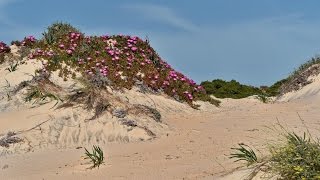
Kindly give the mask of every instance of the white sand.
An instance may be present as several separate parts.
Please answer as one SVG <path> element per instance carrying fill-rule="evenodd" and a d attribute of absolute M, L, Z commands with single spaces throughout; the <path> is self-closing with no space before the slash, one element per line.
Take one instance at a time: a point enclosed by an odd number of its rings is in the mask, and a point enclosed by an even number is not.
<path fill-rule="evenodd" d="M 303 132 L 305 128 L 297 114 L 301 115 L 310 131 L 314 133 L 318 131 L 320 112 L 318 108 L 319 101 L 317 89 L 319 89 L 319 76 L 313 83 L 305 87 L 301 91 L 285 95 L 280 102 L 264 104 L 253 98 L 239 100 L 227 99 L 223 100 L 220 108 L 201 102 L 201 110 L 195 110 L 186 105 L 160 95 L 148 95 L 139 93 L 134 89 L 123 94 L 113 93 L 122 101 L 127 101 L 131 104 L 144 104 L 158 109 L 161 113 L 163 122 L 159 123 L 143 115 L 129 116 L 142 126 L 146 127 L 158 135 L 154 140 L 146 131 L 140 128 L 131 129 L 121 124 L 118 119 L 106 114 L 98 119 L 85 123 L 85 119 L 93 115 L 79 108 L 52 109 L 54 102 L 39 106 L 21 103 L 23 93 L 8 102 L 5 98 L 0 101 L 0 109 L 6 110 L 0 113 L 0 135 L 10 131 L 23 132 L 17 136 L 24 138 L 24 142 L 13 145 L 8 148 L 0 147 L 0 179 L 132 179 L 244 179 L 249 171 L 245 169 L 234 172 L 234 168 L 245 165 L 241 163 L 235 163 L 227 157 L 232 152 L 230 148 L 240 143 L 246 143 L 265 153 L 267 143 L 278 139 L 280 131 L 271 131 L 268 127 L 272 127 L 278 122 L 292 130 Z M 98 169 L 89 169 L 88 160 L 84 160 L 84 146 L 90 149 L 93 144 L 101 145 L 106 157 L 106 163 Z M 0 87 L 6 86 L 6 78 L 13 86 L 24 80 L 31 78 L 22 72 L 31 73 L 35 70 L 28 65 L 19 66 L 17 72 L 9 73 L 0 66 Z M 6 89 L 2 87 L 1 95 L 5 97 Z M 294 99 L 295 101 L 285 102 Z"/>

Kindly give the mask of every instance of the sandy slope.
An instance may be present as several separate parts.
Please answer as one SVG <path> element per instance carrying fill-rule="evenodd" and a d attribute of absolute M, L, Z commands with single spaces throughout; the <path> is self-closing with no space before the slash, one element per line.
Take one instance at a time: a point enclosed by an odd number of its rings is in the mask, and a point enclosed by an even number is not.
<path fill-rule="evenodd" d="M 230 148 L 235 146 L 239 143 L 245 143 L 260 150 L 261 154 L 265 155 L 268 143 L 279 140 L 281 131 L 276 124 L 278 123 L 291 130 L 302 133 L 307 127 L 314 135 L 319 129 L 319 122 L 320 112 L 318 106 L 320 99 L 320 76 L 313 77 L 314 82 L 306 86 L 299 91 L 286 94 L 276 102 L 264 104 L 252 97 L 240 100 L 224 99 L 220 108 L 201 102 L 200 110 L 195 110 L 186 105 L 160 95 L 143 94 L 134 89 L 122 93 L 118 92 L 112 92 L 111 102 L 122 108 L 140 104 L 157 109 L 162 114 L 162 122 L 157 122 L 145 114 L 130 114 L 125 118 L 136 121 L 137 126 L 129 127 L 121 123 L 121 119 L 107 113 L 95 120 L 85 121 L 93 115 L 79 107 L 60 109 L 52 108 L 55 102 L 40 105 L 24 102 L 26 88 L 8 99 L 7 93 L 24 80 L 31 80 L 34 70 L 42 65 L 28 60 L 28 64 L 19 65 L 17 71 L 10 73 L 4 69 L 9 65 L 7 64 L 0 67 L 0 139 L 10 131 L 16 132 L 23 142 L 12 145 L 8 148 L 0 146 L 0 179 L 135 179 L 245 179 L 248 173 L 247 169 L 234 170 L 245 165 L 241 163 L 235 163 L 227 157 L 232 152 Z M 84 147 L 90 148 L 96 144 L 100 145 L 104 150 L 107 162 L 98 169 L 89 170 L 90 164 L 83 158 L 84 152 Z M 74 82 L 65 82 L 54 76 L 52 81 L 67 91 L 73 92 L 78 85 Z M 303 120 L 298 117 L 299 113 Z"/>
<path fill-rule="evenodd" d="M 309 81 L 313 82 L 301 88 L 300 90 L 296 91 L 290 92 L 282 96 L 279 100 L 280 101 L 290 101 L 298 99 L 308 99 L 319 98 L 320 96 L 320 74 L 318 75 L 309 77 Z"/>
<path fill-rule="evenodd" d="M 218 179 L 219 176 L 231 171 L 242 163 L 237 164 L 228 159 L 229 149 L 238 143 L 243 142 L 251 145 L 259 149 L 264 149 L 263 144 L 268 140 L 277 139 L 277 134 L 264 126 L 271 126 L 279 120 L 282 124 L 300 132 L 304 128 L 296 113 L 298 112 L 302 116 L 311 131 L 317 130 L 318 126 L 318 121 L 320 114 L 316 105 L 317 101 L 298 102 L 267 104 L 263 104 L 253 99 L 245 99 L 243 100 L 225 100 L 220 108 L 213 111 L 194 111 L 166 112 L 165 123 L 174 129 L 166 136 L 150 141 L 130 143 L 107 143 L 103 148 L 107 157 L 106 164 L 99 169 L 91 170 L 85 168 L 89 167 L 86 160 L 81 157 L 84 152 L 83 148 L 78 149 L 74 148 L 60 148 L 42 149 L 31 152 L 20 154 L 1 156 L 0 167 L 0 176 L 8 179 L 126 179 Z M 161 104 L 159 97 L 155 102 Z M 237 173 L 236 177 L 242 178 Z M 227 176 L 222 179 L 229 179 Z"/>

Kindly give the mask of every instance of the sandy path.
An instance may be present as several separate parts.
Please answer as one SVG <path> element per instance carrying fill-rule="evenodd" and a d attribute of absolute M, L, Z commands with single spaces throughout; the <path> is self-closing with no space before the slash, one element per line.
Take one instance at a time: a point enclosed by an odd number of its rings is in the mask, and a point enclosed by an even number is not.
<path fill-rule="evenodd" d="M 277 135 L 273 137 L 265 126 L 270 126 L 277 122 L 276 118 L 284 125 L 299 131 L 303 128 L 301 121 L 297 115 L 297 111 L 302 116 L 311 131 L 316 131 L 319 125 L 318 121 L 320 114 L 317 110 L 316 103 L 305 102 L 270 104 L 264 104 L 251 100 L 226 100 L 217 112 L 205 112 L 199 111 L 195 113 L 171 114 L 167 114 L 166 123 L 175 129 L 172 133 L 165 137 L 151 141 L 121 144 L 115 143 L 109 143 L 103 147 L 105 153 L 107 157 L 106 164 L 98 169 L 90 170 L 86 169 L 89 165 L 80 157 L 84 154 L 84 149 L 61 149 L 41 150 L 24 154 L 16 155 L 9 155 L 5 157 L 0 157 L 0 177 L 4 177 L 4 179 L 217 179 L 218 176 L 231 170 L 240 165 L 227 158 L 230 153 L 230 148 L 241 142 L 251 145 L 260 149 L 264 148 L 263 144 L 269 139 L 274 139 Z"/>

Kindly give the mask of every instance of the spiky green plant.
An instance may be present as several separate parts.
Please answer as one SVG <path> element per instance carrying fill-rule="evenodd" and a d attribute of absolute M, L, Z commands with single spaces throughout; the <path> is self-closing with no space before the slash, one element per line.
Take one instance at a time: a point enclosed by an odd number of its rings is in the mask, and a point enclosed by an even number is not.
<path fill-rule="evenodd" d="M 320 179 L 320 146 L 319 142 L 311 140 L 304 132 L 302 137 L 293 132 L 291 133 L 289 132 L 285 137 L 287 142 L 281 146 L 276 146 L 271 148 L 271 154 L 272 154 L 270 162 L 271 169 L 274 173 L 279 175 L 281 178 L 279 179 L 288 179 L 297 180 L 303 179 L 307 180 L 312 179 Z"/>
<path fill-rule="evenodd" d="M 238 143 L 239 147 L 233 148 L 230 149 L 237 151 L 236 152 L 232 153 L 229 158 L 232 159 L 236 159 L 235 162 L 240 161 L 245 161 L 250 165 L 254 163 L 258 162 L 258 161 L 257 157 L 254 151 L 247 145 L 243 144 L 239 144 Z"/>
<path fill-rule="evenodd" d="M 92 153 L 90 152 L 85 148 L 85 155 L 86 155 L 85 159 L 90 159 L 93 165 L 90 167 L 93 168 L 98 167 L 99 169 L 99 167 L 104 161 L 104 154 L 100 147 L 98 146 L 93 145 Z"/>
<path fill-rule="evenodd" d="M 17 70 L 18 64 L 19 63 L 12 63 L 12 65 L 11 63 L 9 67 L 4 70 L 6 70 L 10 72 L 13 72 Z"/>
<path fill-rule="evenodd" d="M 53 99 L 57 101 L 55 105 L 53 106 L 56 106 L 60 100 L 61 102 L 62 100 L 60 98 L 53 94 L 52 93 L 44 92 L 39 88 L 37 87 L 31 87 L 29 90 L 29 91 L 26 97 L 25 98 L 25 102 L 29 102 L 33 100 L 34 98 L 35 102 L 34 100 L 33 104 L 44 101 L 44 100 L 48 98 Z"/>

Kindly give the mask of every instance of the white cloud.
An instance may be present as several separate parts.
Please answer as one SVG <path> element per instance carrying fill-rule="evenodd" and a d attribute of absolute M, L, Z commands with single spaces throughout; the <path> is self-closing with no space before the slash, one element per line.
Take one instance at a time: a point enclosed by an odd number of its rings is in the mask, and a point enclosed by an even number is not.
<path fill-rule="evenodd" d="M 122 7 L 126 9 L 127 9 L 139 14 L 145 18 L 149 19 L 153 21 L 156 21 L 167 24 L 186 31 L 192 32 L 196 32 L 200 29 L 199 28 L 191 22 L 179 16 L 171 9 L 170 8 L 158 5 L 150 4 L 134 4 L 130 5 L 126 5 Z"/>

